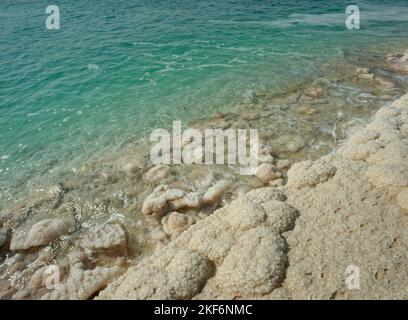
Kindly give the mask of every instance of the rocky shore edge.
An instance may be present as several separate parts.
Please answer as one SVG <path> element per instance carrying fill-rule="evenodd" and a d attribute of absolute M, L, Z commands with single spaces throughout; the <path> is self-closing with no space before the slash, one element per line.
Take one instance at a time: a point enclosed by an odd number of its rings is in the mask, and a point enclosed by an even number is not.
<path fill-rule="evenodd" d="M 133 266 L 99 293 L 96 299 L 408 299 L 408 173 L 408 94 L 380 109 L 368 126 L 350 137 L 346 143 L 333 153 L 314 161 L 303 161 L 292 166 L 288 172 L 288 184 L 277 188 L 267 187 L 253 190 L 240 196 L 229 204 L 193 225 L 162 249 Z"/>

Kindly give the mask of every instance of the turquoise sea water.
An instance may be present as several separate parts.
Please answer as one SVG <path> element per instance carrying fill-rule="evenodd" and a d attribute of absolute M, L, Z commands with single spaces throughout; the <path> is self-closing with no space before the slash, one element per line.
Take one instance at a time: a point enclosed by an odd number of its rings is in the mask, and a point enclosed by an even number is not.
<path fill-rule="evenodd" d="M 214 111 L 225 110 L 239 102 L 248 90 L 278 92 L 284 87 L 311 78 L 318 73 L 321 64 L 347 56 L 357 60 L 365 58 L 368 52 L 380 56 L 392 49 L 408 45 L 408 1 L 354 1 L 361 9 L 361 30 L 351 32 L 345 28 L 345 9 L 350 1 L 246 1 L 242 0 L 170 1 L 59 0 L 55 3 L 43 1 L 1 0 L 0 7 L 0 204 L 11 201 L 33 179 L 79 159 L 83 161 L 96 154 L 107 155 L 151 132 L 152 128 L 170 125 L 172 120 L 186 120 L 211 115 Z M 51 4 L 59 5 L 61 15 L 61 30 L 45 29 L 45 8 Z"/>

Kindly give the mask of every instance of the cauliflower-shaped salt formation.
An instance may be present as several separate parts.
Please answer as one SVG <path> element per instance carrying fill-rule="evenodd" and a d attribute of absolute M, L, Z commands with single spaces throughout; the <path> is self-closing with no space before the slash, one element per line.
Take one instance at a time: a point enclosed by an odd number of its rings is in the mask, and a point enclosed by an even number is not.
<path fill-rule="evenodd" d="M 146 199 L 143 204 L 142 211 L 145 215 L 151 215 L 156 214 L 161 215 L 167 212 L 172 210 L 176 210 L 186 208 L 198 208 L 201 202 L 198 193 L 187 193 L 180 189 L 170 189 L 170 187 L 166 185 L 160 185 Z"/>
<path fill-rule="evenodd" d="M 281 233 L 293 227 L 298 211 L 283 202 L 286 198 L 282 191 L 271 188 L 262 188 L 240 196 L 229 205 L 218 210 L 211 215 L 191 226 L 163 249 L 132 267 L 119 279 L 111 283 L 101 293 L 98 298 L 105 299 L 169 299 L 216 298 L 223 297 L 230 298 L 269 294 L 272 290 L 280 285 L 285 270 L 287 245 Z"/>
<path fill-rule="evenodd" d="M 327 181 L 334 176 L 336 172 L 336 168 L 332 165 L 328 163 L 321 160 L 313 162 L 313 161 L 308 160 L 294 164 L 288 172 L 288 180 L 287 187 L 291 188 L 300 189 L 306 187 L 313 187 L 319 184 Z"/>

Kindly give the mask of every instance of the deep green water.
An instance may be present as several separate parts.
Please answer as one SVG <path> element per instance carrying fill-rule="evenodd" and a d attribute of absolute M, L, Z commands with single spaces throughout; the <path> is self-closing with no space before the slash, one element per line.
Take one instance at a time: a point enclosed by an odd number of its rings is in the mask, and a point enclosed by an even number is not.
<path fill-rule="evenodd" d="M 311 78 L 318 73 L 320 64 L 348 56 L 357 60 L 367 58 L 367 52 L 380 56 L 385 52 L 408 44 L 408 1 L 354 1 L 361 9 L 361 30 L 351 32 L 345 28 L 345 9 L 350 1 L 254 1 L 244 0 L 168 1 L 60 0 L 55 3 L 46 1 L 1 0 L 0 6 L 0 204 L 11 200 L 33 179 L 79 159 L 83 161 L 96 154 L 103 156 L 114 152 L 160 126 L 168 126 L 172 120 L 185 120 L 212 114 L 215 110 L 225 110 L 239 102 L 248 90 L 264 92 L 279 92 L 285 86 Z M 61 15 L 61 29 L 57 31 L 45 29 L 45 8 L 51 4 L 58 4 Z"/>

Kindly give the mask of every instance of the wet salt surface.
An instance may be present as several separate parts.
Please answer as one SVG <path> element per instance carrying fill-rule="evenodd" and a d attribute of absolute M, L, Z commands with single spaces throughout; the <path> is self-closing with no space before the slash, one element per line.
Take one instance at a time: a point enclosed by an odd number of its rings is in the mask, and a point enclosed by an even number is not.
<path fill-rule="evenodd" d="M 368 122 L 376 110 L 406 92 L 407 85 L 406 76 L 389 70 L 383 61 L 376 61 L 364 68 L 341 61 L 322 77 L 292 88 L 279 95 L 257 92 L 246 92 L 241 103 L 228 112 L 215 114 L 212 118 L 191 121 L 187 126 L 199 129 L 214 128 L 259 129 L 261 143 L 272 160 L 267 161 L 274 169 L 258 172 L 256 176 L 239 176 L 233 168 L 223 165 L 177 165 L 152 168 L 148 158 L 151 145 L 144 139 L 119 153 L 83 163 L 69 170 L 54 171 L 49 183 L 35 185 L 29 195 L 0 215 L 2 249 L 0 261 L 0 297 L 29 298 L 39 298 L 48 291 L 42 285 L 44 281 L 33 276 L 36 270 L 52 263 L 60 267 L 63 279 L 75 271 L 82 275 L 87 270 L 95 270 L 95 281 L 103 283 L 111 273 L 117 275 L 125 268 L 129 258 L 134 264 L 142 257 L 166 245 L 190 225 L 203 218 L 241 193 L 270 184 L 278 186 L 285 182 L 287 166 L 278 161 L 288 159 L 291 163 L 307 159 L 316 159 L 332 151 L 352 132 Z M 31 244 L 24 240 L 23 249 L 13 252 L 8 250 L 11 233 L 23 232 L 23 240 L 33 227 L 37 236 Z M 52 228 L 34 229 L 37 224 L 47 219 L 59 219 L 70 224 L 70 228 L 64 228 L 57 224 Z M 107 243 L 89 243 L 91 239 L 98 239 L 98 231 L 109 237 Z M 228 181 L 228 187 L 216 188 L 211 196 L 204 196 L 210 188 L 218 185 L 220 181 Z M 151 199 L 148 210 L 145 198 Z M 120 228 L 125 231 L 126 237 L 124 241 Z M 37 242 L 40 234 L 44 242 Z M 103 228 L 113 225 L 104 232 Z M 84 248 L 84 241 L 90 249 Z M 123 251 L 123 241 L 127 249 Z M 39 245 L 44 248 L 36 250 Z"/>

